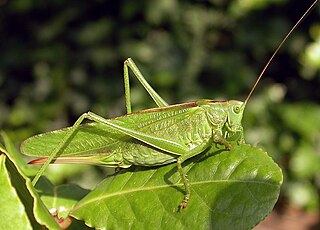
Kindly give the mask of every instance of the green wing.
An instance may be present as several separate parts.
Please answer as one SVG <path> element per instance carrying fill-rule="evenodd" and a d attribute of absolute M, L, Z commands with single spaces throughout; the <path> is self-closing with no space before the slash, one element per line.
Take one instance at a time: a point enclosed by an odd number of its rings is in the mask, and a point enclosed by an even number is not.
<path fill-rule="evenodd" d="M 157 137 L 165 138 L 176 142 L 191 149 L 209 142 L 212 132 L 204 111 L 193 103 L 188 103 L 179 105 L 141 111 L 113 119 L 107 120 L 121 126 Z M 112 154 L 119 154 L 127 160 L 134 164 L 144 164 L 152 158 L 151 166 L 159 162 L 159 164 L 168 163 L 163 161 L 175 158 L 170 154 L 170 158 L 165 152 L 145 144 L 127 135 L 113 129 L 108 128 L 107 126 L 101 123 L 88 123 L 80 126 L 74 135 L 66 145 L 64 149 L 60 152 L 59 157 L 72 156 L 76 156 L 91 157 L 89 156 L 103 157 Z M 28 139 L 22 144 L 21 149 L 22 153 L 30 156 L 41 157 L 48 157 L 53 150 L 62 140 L 69 128 L 58 130 L 34 136 Z M 158 159 L 159 157 L 165 159 Z"/>
<path fill-rule="evenodd" d="M 74 135 L 66 145 L 59 156 L 88 156 L 94 154 L 104 153 L 106 149 L 110 149 L 114 146 L 121 143 L 121 140 L 125 142 L 126 136 L 120 133 L 116 133 L 114 130 L 106 129 L 104 125 L 100 123 L 90 123 L 81 125 Z M 66 128 L 45 133 L 34 136 L 29 138 L 23 142 L 20 149 L 22 153 L 29 156 L 42 157 L 48 157 L 53 150 L 62 140 L 66 134 L 70 129 L 70 128 Z"/>

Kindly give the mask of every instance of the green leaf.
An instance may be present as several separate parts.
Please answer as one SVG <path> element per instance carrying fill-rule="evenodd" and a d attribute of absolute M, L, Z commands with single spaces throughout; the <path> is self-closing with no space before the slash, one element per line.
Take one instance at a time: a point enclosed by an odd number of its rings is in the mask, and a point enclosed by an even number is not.
<path fill-rule="evenodd" d="M 45 177 L 41 177 L 36 186 L 36 188 L 41 198 L 41 199 L 49 210 L 53 209 L 53 208 L 57 209 L 59 218 L 67 218 L 71 209 L 72 209 L 74 205 L 86 195 L 91 191 L 84 189 L 77 185 L 73 184 L 66 184 L 55 186 L 47 179 Z"/>
<path fill-rule="evenodd" d="M 74 205 L 86 195 L 90 190 L 84 189 L 77 185 L 73 184 L 66 184 L 55 186 L 45 177 L 41 177 L 36 185 L 36 188 L 41 199 L 46 206 L 58 222 L 61 227 L 64 228 L 68 227 L 68 229 L 90 229 L 82 221 L 72 220 L 69 217 L 69 213 L 72 209 Z"/>
<path fill-rule="evenodd" d="M 8 151 L 2 148 L 6 155 L 1 155 L 2 160 L 0 172 L 1 176 L 1 184 L 0 188 L 1 194 L 1 213 L 8 213 L 0 217 L 5 219 L 0 219 L 1 226 L 7 223 L 15 229 L 42 229 L 44 226 L 49 229 L 60 229 L 59 227 L 44 205 L 34 188 L 29 178 L 25 176 L 15 159 L 16 158 L 11 158 L 14 154 L 12 153 L 8 154 Z M 12 145 L 11 140 L 6 139 L 5 143 L 6 149 L 10 150 Z M 15 204 L 8 206 L 5 204 L 11 199 L 16 199 Z M 20 216 L 28 217 L 28 224 L 23 219 L 19 219 Z M 21 223 L 14 225 L 21 220 Z M 16 218 L 13 217 L 17 214 Z M 6 229 L 12 229 L 10 228 L 3 228 Z"/>
<path fill-rule="evenodd" d="M 213 148 L 204 155 L 196 157 L 185 162 L 184 169 L 187 173 L 192 190 L 191 197 L 187 208 L 178 213 L 177 208 L 184 196 L 184 188 L 176 169 L 176 165 L 172 164 L 156 168 L 148 168 L 136 167 L 107 178 L 94 190 L 90 193 L 75 206 L 71 214 L 74 217 L 85 221 L 87 225 L 95 228 L 116 229 L 228 229 L 245 229 L 252 228 L 267 216 L 271 211 L 278 198 L 283 178 L 281 170 L 266 153 L 257 148 L 247 145 L 235 146 L 230 152 L 219 150 Z"/>
<path fill-rule="evenodd" d="M 39 197 L 34 190 L 29 179 L 27 179 L 22 175 L 19 172 L 11 160 L 4 155 L 1 155 L 1 170 L 0 168 L 1 184 L 0 189 L 1 193 L 1 197 L 0 201 L 2 212 L 0 220 L 1 226 L 5 229 L 42 229 L 42 225 L 52 229 L 60 229 L 48 211 L 44 206 Z M 7 223 L 9 227 L 4 227 Z"/>
<path fill-rule="evenodd" d="M 0 156 L 0 195 L 1 193 L 0 199 L 1 213 L 0 218 L 1 228 L 6 229 L 32 229 L 32 227 L 29 220 L 24 207 L 15 189 L 11 184 L 10 177 L 5 165 L 6 157 L 4 154 Z"/>

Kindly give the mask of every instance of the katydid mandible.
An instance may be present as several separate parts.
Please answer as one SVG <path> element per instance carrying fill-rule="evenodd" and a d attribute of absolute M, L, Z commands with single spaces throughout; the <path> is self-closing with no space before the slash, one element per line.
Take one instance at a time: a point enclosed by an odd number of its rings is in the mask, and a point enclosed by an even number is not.
<path fill-rule="evenodd" d="M 202 100 L 174 105 L 168 105 L 155 91 L 144 78 L 132 59 L 128 58 L 124 63 L 124 83 L 127 114 L 113 119 L 106 119 L 91 112 L 85 113 L 79 117 L 72 127 L 58 130 L 34 136 L 24 141 L 21 146 L 21 152 L 28 156 L 43 157 L 29 162 L 33 164 L 43 164 L 33 180 L 34 186 L 50 163 L 81 163 L 126 168 L 132 165 L 149 166 L 159 166 L 175 162 L 185 188 L 185 197 L 178 207 L 181 209 L 187 206 L 191 193 L 191 189 L 182 167 L 184 161 L 194 156 L 202 153 L 213 144 L 219 144 L 230 150 L 230 140 L 235 141 L 240 144 L 244 142 L 243 129 L 241 123 L 245 107 L 248 101 L 264 73 L 276 54 L 290 35 L 319 0 L 316 0 L 287 34 L 273 54 L 262 71 L 244 102 L 236 100 L 219 101 L 211 100 Z M 131 70 L 155 102 L 158 107 L 137 112 L 132 112 L 131 105 L 129 79 L 129 68 Z M 84 119 L 90 119 L 93 123 L 81 124 Z"/>

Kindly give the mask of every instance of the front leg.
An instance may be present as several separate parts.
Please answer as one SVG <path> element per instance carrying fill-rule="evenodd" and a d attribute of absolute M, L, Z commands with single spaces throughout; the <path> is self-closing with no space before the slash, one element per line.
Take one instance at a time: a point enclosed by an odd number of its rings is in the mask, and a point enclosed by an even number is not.
<path fill-rule="evenodd" d="M 227 134 L 228 140 L 233 141 L 237 141 L 238 144 L 243 144 L 245 143 L 243 131 L 243 127 L 242 126 L 238 126 L 238 127 L 232 129 L 228 123 L 227 122 L 225 126 L 227 130 Z"/>
<path fill-rule="evenodd" d="M 227 150 L 231 150 L 232 146 L 231 145 L 226 139 L 221 136 L 217 134 L 213 134 L 213 140 L 214 142 L 225 146 Z"/>

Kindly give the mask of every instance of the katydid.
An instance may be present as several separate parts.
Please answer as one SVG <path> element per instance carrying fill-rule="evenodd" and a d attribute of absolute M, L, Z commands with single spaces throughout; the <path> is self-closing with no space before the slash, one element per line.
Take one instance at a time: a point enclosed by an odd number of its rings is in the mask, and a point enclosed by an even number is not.
<path fill-rule="evenodd" d="M 214 144 L 219 144 L 230 150 L 231 146 L 230 141 L 235 141 L 240 144 L 244 142 L 243 128 L 241 123 L 245 107 L 248 101 L 264 73 L 276 54 L 290 35 L 318 1 L 316 0 L 303 15 L 282 41 L 271 57 L 262 71 L 244 102 L 236 100 L 217 101 L 213 100 L 202 100 L 174 105 L 169 105 L 155 91 L 145 79 L 132 59 L 128 58 L 124 63 L 124 83 L 127 114 L 116 118 L 106 119 L 91 112 L 83 113 L 71 127 L 33 136 L 22 143 L 21 152 L 29 156 L 42 157 L 30 162 L 32 164 L 43 164 L 33 181 L 34 186 L 50 163 L 80 163 L 125 168 L 135 165 L 148 166 L 160 166 L 175 162 L 185 188 L 185 196 L 179 207 L 181 209 L 186 207 L 190 197 L 191 189 L 182 167 L 184 161 L 203 152 Z M 131 105 L 129 79 L 129 68 L 131 70 L 155 102 L 158 107 L 137 112 L 132 112 Z M 93 121 L 92 123 L 82 124 L 84 118 Z"/>

